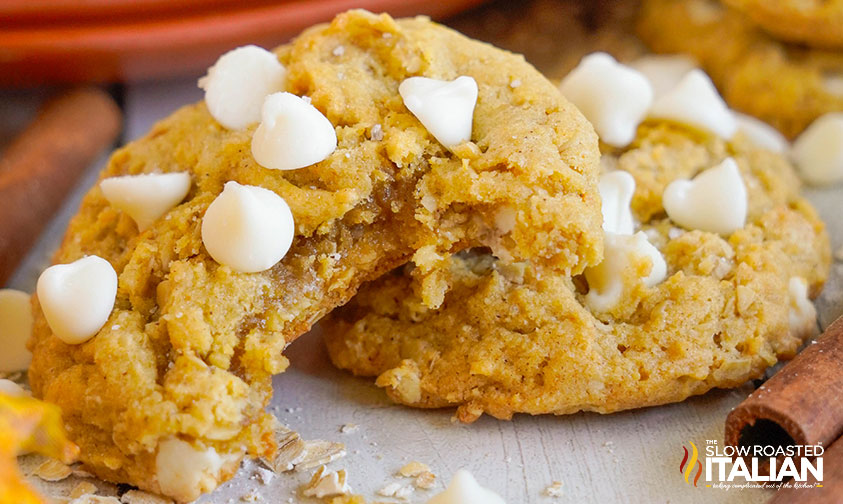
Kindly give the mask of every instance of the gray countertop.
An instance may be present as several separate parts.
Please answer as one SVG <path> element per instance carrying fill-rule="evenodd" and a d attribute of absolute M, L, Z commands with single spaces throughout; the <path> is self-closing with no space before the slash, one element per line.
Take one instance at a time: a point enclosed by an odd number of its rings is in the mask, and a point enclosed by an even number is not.
<path fill-rule="evenodd" d="M 469 469 L 482 484 L 500 493 L 509 504 L 555 502 L 760 502 L 772 494 L 763 490 L 720 490 L 687 485 L 678 471 L 684 447 L 691 440 L 701 447 L 708 438 L 722 442 L 724 416 L 752 390 L 750 385 L 729 391 L 719 390 L 676 404 L 609 415 L 579 414 L 561 417 L 520 415 L 508 422 L 485 417 L 470 426 L 452 422 L 452 411 L 429 411 L 413 410 L 392 404 L 370 380 L 354 378 L 334 369 L 329 362 L 317 329 L 292 344 L 287 352 L 292 364 L 288 371 L 274 379 L 275 395 L 270 409 L 305 439 L 323 439 L 345 442 L 349 455 L 331 464 L 332 469 L 347 468 L 352 489 L 373 499 L 377 490 L 395 480 L 394 473 L 412 459 L 429 464 L 438 479 L 434 491 L 416 491 L 408 502 L 425 502 L 460 466 Z M 153 123 L 181 105 L 202 98 L 193 80 L 129 86 L 126 95 L 126 141 L 142 135 Z M 45 267 L 81 197 L 94 180 L 105 158 L 90 170 L 8 285 L 31 293 L 38 274 Z M 288 502 L 300 484 L 309 479 L 311 471 L 281 475 L 265 485 L 253 477 L 255 464 L 247 463 L 236 478 L 199 502 L 237 502 L 253 489 L 263 502 Z M 828 225 L 835 251 L 843 247 L 843 187 L 806 190 Z M 823 328 L 843 311 L 843 263 L 833 264 L 830 282 L 816 305 Z M 563 497 L 544 497 L 543 490 L 555 480 L 563 482 Z M 355 432 L 340 433 L 343 424 L 359 425 Z M 309 502 L 296 497 L 294 502 Z M 373 500 L 392 501 L 379 497 Z"/>

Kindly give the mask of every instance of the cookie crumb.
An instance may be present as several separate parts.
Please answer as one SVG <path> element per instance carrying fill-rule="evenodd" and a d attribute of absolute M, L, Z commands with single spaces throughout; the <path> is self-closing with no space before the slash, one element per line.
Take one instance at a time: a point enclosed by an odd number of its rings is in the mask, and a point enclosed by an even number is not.
<path fill-rule="evenodd" d="M 261 500 L 262 500 L 262 498 L 258 493 L 256 490 L 251 490 L 248 494 L 244 495 L 241 497 L 241 501 L 246 502 L 257 502 Z"/>
<path fill-rule="evenodd" d="M 431 489 L 435 485 L 435 481 L 436 477 L 432 472 L 426 471 L 417 475 L 413 483 L 416 488 L 423 490 Z"/>
<path fill-rule="evenodd" d="M 835 250 L 833 255 L 835 260 L 838 261 L 843 262 L 843 246 L 841 246 Z"/>
<path fill-rule="evenodd" d="M 415 477 L 424 472 L 429 472 L 430 470 L 429 466 L 423 463 L 416 461 L 411 461 L 402 467 L 398 472 L 399 475 L 403 477 Z"/>
<path fill-rule="evenodd" d="M 75 499 L 84 495 L 89 494 L 94 494 L 98 490 L 97 486 L 87 481 L 83 481 L 76 485 L 71 491 L 69 495 L 70 498 Z"/>
<path fill-rule="evenodd" d="M 547 486 L 544 491 L 544 495 L 555 498 L 561 497 L 563 494 L 563 489 L 562 491 L 563 483 L 560 481 L 554 481 L 551 485 Z"/>
<path fill-rule="evenodd" d="M 329 471 L 325 465 L 321 465 L 313 475 L 310 481 L 303 487 L 302 492 L 304 496 L 321 498 L 330 496 L 351 494 L 351 490 L 347 483 L 347 475 L 345 470 L 333 471 Z"/>
<path fill-rule="evenodd" d="M 391 497 L 402 500 L 407 500 L 414 491 L 414 487 L 409 485 L 405 486 L 397 482 L 391 482 L 376 492 L 377 494 L 384 497 Z"/>
<path fill-rule="evenodd" d="M 342 433 L 347 434 L 353 433 L 359 430 L 359 426 L 355 424 L 351 423 L 348 423 L 343 425 L 340 429 L 341 434 Z"/>

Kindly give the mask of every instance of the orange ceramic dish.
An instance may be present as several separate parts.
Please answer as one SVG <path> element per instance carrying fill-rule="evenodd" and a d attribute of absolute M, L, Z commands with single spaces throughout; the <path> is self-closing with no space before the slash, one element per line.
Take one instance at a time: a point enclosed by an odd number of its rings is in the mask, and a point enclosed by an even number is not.
<path fill-rule="evenodd" d="M 235 2 L 228 0 L 166 2 L 162 0 L 121 1 L 87 0 L 76 2 L 69 0 L 13 0 L 0 6 L 0 20 L 7 28 L 0 31 L 0 85 L 20 86 L 54 82 L 123 81 L 198 74 L 227 49 L 249 43 L 273 47 L 306 27 L 329 19 L 337 13 L 352 8 L 360 8 L 402 16 L 424 14 L 442 18 L 479 3 L 483 0 L 453 0 L 432 2 L 428 0 L 335 0 L 267 2 L 263 1 Z"/>

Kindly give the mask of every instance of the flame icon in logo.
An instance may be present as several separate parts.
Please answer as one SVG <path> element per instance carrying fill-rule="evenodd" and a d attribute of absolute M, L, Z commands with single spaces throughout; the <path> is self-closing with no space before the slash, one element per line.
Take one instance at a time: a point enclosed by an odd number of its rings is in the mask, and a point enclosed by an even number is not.
<path fill-rule="evenodd" d="M 683 446 L 684 455 L 679 468 L 681 474 L 684 474 L 684 479 L 686 483 L 691 483 L 690 476 L 693 470 L 696 463 L 696 474 L 693 479 L 693 485 L 696 487 L 702 472 L 702 467 L 701 463 L 698 459 L 698 450 L 696 446 L 693 442 L 689 442 L 692 448 L 689 461 L 689 452 L 687 448 Z"/>

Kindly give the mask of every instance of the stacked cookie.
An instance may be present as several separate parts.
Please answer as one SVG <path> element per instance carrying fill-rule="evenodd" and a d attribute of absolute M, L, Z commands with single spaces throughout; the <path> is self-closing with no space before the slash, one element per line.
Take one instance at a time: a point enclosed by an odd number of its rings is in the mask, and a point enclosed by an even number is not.
<path fill-rule="evenodd" d="M 689 53 L 709 73 L 729 103 L 736 108 L 767 122 L 793 139 L 818 118 L 830 112 L 843 111 L 843 7 L 840 2 L 803 2 L 787 0 L 725 0 L 721 3 L 716 0 L 644 0 L 638 23 L 638 35 L 657 53 Z"/>
<path fill-rule="evenodd" d="M 517 412 L 566 414 L 582 410 L 608 412 L 681 400 L 716 387 L 733 387 L 758 376 L 779 359 L 792 357 L 801 343 L 817 329 L 811 298 L 817 296 L 829 272 L 829 240 L 815 211 L 799 194 L 800 181 L 785 154 L 786 141 L 766 124 L 739 118 L 728 109 L 706 74 L 674 60 L 646 59 L 625 67 L 606 54 L 588 55 L 560 87 L 594 125 L 601 139 L 602 173 L 599 188 L 603 205 L 604 261 L 575 276 L 547 274 L 529 263 L 507 264 L 480 250 L 451 257 L 449 290 L 439 310 L 428 309 L 413 292 L 412 265 L 365 286 L 353 301 L 330 315 L 324 332 L 333 363 L 358 375 L 377 376 L 377 382 L 397 402 L 418 407 L 457 406 L 461 421 L 473 421 L 484 413 L 507 419 Z"/>

